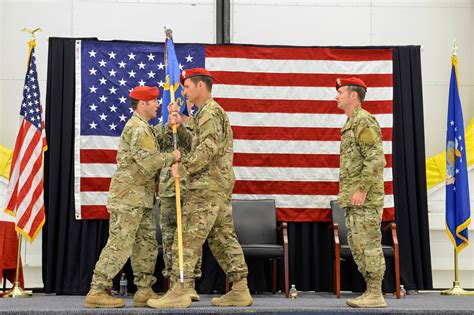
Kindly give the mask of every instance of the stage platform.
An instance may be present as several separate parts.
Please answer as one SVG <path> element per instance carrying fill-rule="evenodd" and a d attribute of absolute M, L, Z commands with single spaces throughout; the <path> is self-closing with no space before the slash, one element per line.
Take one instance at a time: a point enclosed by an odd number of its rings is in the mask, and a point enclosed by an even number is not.
<path fill-rule="evenodd" d="M 215 295 L 201 295 L 201 301 L 193 303 L 191 307 L 186 309 L 169 309 L 133 308 L 133 296 L 126 296 L 126 307 L 119 309 L 85 309 L 84 304 L 84 296 L 60 296 L 35 293 L 32 298 L 18 299 L 0 298 L 0 313 L 17 314 L 129 314 L 149 314 L 153 313 L 168 314 L 247 314 L 251 313 L 262 314 L 330 314 L 334 313 L 341 314 L 365 313 L 382 314 L 474 314 L 474 297 L 451 297 L 441 296 L 439 292 L 429 291 L 407 296 L 406 298 L 397 300 L 395 296 L 391 295 L 386 296 L 388 308 L 382 309 L 356 309 L 346 306 L 345 299 L 356 297 L 356 294 L 348 293 L 341 294 L 341 300 L 329 293 L 315 293 L 308 292 L 300 293 L 296 299 L 286 299 L 283 294 L 263 294 L 254 296 L 254 303 L 252 307 L 240 308 L 235 307 L 225 308 L 212 307 L 210 300 Z"/>

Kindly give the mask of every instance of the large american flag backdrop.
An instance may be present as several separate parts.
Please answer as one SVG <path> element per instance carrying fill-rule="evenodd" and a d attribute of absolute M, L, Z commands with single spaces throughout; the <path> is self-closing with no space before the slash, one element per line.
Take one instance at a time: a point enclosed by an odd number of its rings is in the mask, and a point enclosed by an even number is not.
<path fill-rule="evenodd" d="M 276 200 L 278 221 L 330 221 L 329 201 L 337 198 L 338 188 L 340 130 L 347 118 L 335 105 L 335 82 L 338 77 L 356 76 L 364 80 L 369 87 L 363 107 L 375 115 L 382 128 L 384 150 L 387 163 L 384 174 L 385 188 L 384 220 L 392 220 L 394 216 L 392 165 L 393 89 L 391 49 L 358 49 L 303 47 L 274 47 L 270 46 L 175 44 L 176 52 L 181 69 L 206 67 L 214 77 L 213 96 L 229 115 L 234 135 L 234 169 L 237 179 L 233 193 L 233 199 L 257 199 L 270 198 Z M 136 85 L 158 86 L 162 96 L 165 80 L 163 44 L 85 40 L 76 42 L 75 202 L 77 219 L 108 219 L 106 207 L 107 195 L 111 177 L 116 167 L 116 152 L 121 131 L 131 114 L 128 93 Z"/>

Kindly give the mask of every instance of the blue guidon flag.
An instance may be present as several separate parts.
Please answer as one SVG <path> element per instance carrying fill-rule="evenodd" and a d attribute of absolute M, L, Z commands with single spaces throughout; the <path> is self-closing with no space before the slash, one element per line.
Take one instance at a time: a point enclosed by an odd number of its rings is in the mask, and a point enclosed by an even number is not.
<path fill-rule="evenodd" d="M 161 107 L 162 112 L 161 119 L 163 123 L 162 125 L 164 126 L 168 119 L 168 113 L 167 104 L 171 103 L 172 99 L 171 94 L 173 91 L 174 95 L 174 100 L 180 108 L 180 112 L 186 115 L 189 115 L 187 108 L 186 99 L 183 93 L 183 88 L 180 83 L 180 74 L 183 67 L 178 61 L 173 41 L 172 39 L 168 38 L 165 44 L 165 84 L 163 90 L 163 94 L 162 103 L 165 105 Z M 192 61 L 193 57 L 189 55 L 187 60 Z"/>

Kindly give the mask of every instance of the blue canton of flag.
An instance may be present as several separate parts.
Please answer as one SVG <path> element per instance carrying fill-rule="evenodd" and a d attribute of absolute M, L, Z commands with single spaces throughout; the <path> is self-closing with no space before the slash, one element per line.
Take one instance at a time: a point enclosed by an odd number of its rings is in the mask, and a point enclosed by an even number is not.
<path fill-rule="evenodd" d="M 457 252 L 468 245 L 468 227 L 470 223 L 470 205 L 467 164 L 465 145 L 464 128 L 462 110 L 459 94 L 457 75 L 457 56 L 452 56 L 452 67 L 449 93 L 446 148 L 446 230 L 454 245 Z"/>
<path fill-rule="evenodd" d="M 40 105 L 40 96 L 38 79 L 37 74 L 36 57 L 34 48 L 33 47 L 31 54 L 29 62 L 29 69 L 25 81 L 23 91 L 23 98 L 21 107 L 20 111 L 20 115 L 24 117 L 28 121 L 42 132 L 42 115 Z"/>
<path fill-rule="evenodd" d="M 129 93 L 135 86 L 157 86 L 160 90 L 160 95 L 164 95 L 164 89 L 166 82 L 163 44 L 145 43 L 141 44 L 121 42 L 103 42 L 92 40 L 82 40 L 81 45 L 81 56 L 80 131 L 81 135 L 120 136 L 124 126 L 132 113 L 129 100 Z M 178 70 L 178 83 L 180 70 L 198 67 L 204 67 L 204 45 L 177 45 L 176 50 L 176 59 Z M 161 109 L 168 105 L 164 99 L 159 97 L 160 108 L 157 118 L 149 123 L 154 124 L 162 121 Z"/>
<path fill-rule="evenodd" d="M 163 104 L 167 105 L 162 107 L 162 121 L 166 123 L 168 119 L 168 111 L 167 106 L 171 101 L 171 87 L 173 87 L 175 101 L 180 107 L 180 112 L 189 116 L 186 104 L 186 100 L 183 94 L 183 88 L 180 82 L 180 75 L 182 68 L 178 62 L 176 55 L 174 44 L 172 39 L 167 39 L 165 45 L 166 52 L 165 55 L 165 70 L 166 76 L 164 88 L 163 99 Z M 192 62 L 193 56 L 188 56 L 186 61 Z"/>

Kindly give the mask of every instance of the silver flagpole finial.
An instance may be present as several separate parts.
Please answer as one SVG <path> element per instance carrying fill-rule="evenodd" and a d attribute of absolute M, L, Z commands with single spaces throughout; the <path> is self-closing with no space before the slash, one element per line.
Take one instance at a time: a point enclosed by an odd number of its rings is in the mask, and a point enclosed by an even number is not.
<path fill-rule="evenodd" d="M 171 26 L 167 25 L 164 26 L 165 34 L 166 38 L 171 39 L 173 38 L 173 34 L 172 34 L 173 32 Z"/>

